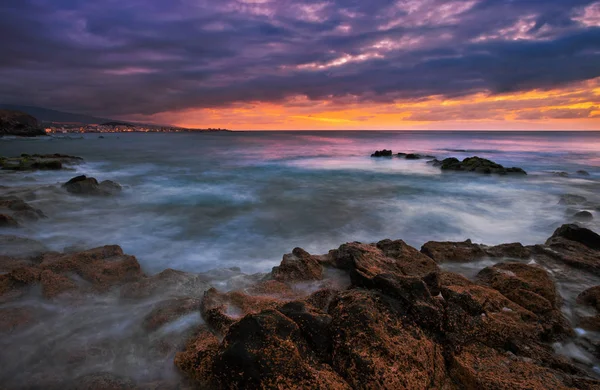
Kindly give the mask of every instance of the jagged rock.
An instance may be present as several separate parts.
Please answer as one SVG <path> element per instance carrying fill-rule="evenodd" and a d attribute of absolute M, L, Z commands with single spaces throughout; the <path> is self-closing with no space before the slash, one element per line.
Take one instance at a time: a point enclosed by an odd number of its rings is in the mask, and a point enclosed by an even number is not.
<path fill-rule="evenodd" d="M 322 279 L 323 273 L 323 268 L 320 261 L 317 257 L 312 256 L 307 252 L 300 248 L 295 248 L 291 254 L 285 254 L 279 267 L 273 267 L 272 274 L 273 279 L 282 282 L 290 282 L 316 280 Z"/>
<path fill-rule="evenodd" d="M 501 165 L 489 160 L 475 156 L 473 157 L 465 158 L 462 162 L 453 157 L 445 159 L 441 161 L 440 168 L 445 171 L 461 171 L 491 174 L 527 174 L 524 170 L 518 167 L 506 168 Z"/>
<path fill-rule="evenodd" d="M 582 211 L 575 213 L 573 216 L 574 219 L 580 221 L 589 221 L 593 220 L 593 215 L 591 212 L 587 211 Z"/>
<path fill-rule="evenodd" d="M 540 267 L 518 263 L 500 263 L 486 268 L 477 274 L 477 280 L 497 290 L 509 299 L 524 308 L 540 316 L 541 322 L 547 333 L 547 337 L 554 338 L 560 338 L 572 333 L 567 321 L 562 315 L 560 309 L 561 299 L 556 290 L 554 282 L 548 273 Z"/>
<path fill-rule="evenodd" d="M 42 287 L 42 292 L 45 297 L 50 299 L 55 297 L 65 292 L 76 289 L 78 288 L 77 284 L 73 281 L 67 277 L 62 275 L 57 274 L 49 270 L 46 270 L 40 273 L 40 283 Z"/>
<path fill-rule="evenodd" d="M 470 239 L 463 242 L 443 242 L 429 241 L 422 246 L 421 252 L 434 260 L 438 263 L 451 262 L 469 262 L 486 257 L 499 258 L 507 258 L 526 259 L 531 256 L 531 251 L 519 243 L 502 244 L 495 246 L 487 246 L 478 244 L 474 244 Z"/>
<path fill-rule="evenodd" d="M 36 118 L 23 112 L 11 110 L 1 109 L 0 112 L 0 136 L 11 135 L 18 136 L 31 137 L 35 136 L 46 135 L 45 131 L 40 127 Z"/>
<path fill-rule="evenodd" d="M 392 152 L 393 151 L 384 149 L 384 150 L 374 152 L 371 156 L 372 157 L 392 157 Z"/>
<path fill-rule="evenodd" d="M 560 239 L 564 239 L 580 243 L 591 249 L 600 250 L 600 235 L 586 228 L 580 227 L 574 224 L 566 224 L 559 227 L 547 241 L 545 244 L 551 246 L 555 243 L 560 242 Z"/>
<path fill-rule="evenodd" d="M 83 175 L 72 178 L 62 186 L 68 191 L 73 194 L 82 195 L 108 196 L 119 193 L 122 189 L 120 185 L 114 182 L 107 180 L 100 183 L 94 178 L 89 178 Z"/>

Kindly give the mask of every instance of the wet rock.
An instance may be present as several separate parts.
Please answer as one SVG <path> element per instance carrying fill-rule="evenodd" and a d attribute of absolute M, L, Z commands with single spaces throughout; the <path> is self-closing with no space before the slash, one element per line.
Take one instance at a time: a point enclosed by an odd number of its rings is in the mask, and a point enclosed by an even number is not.
<path fill-rule="evenodd" d="M 567 172 L 561 171 L 555 171 L 551 172 L 554 176 L 563 177 L 569 177 L 569 174 Z"/>
<path fill-rule="evenodd" d="M 129 282 L 138 281 L 144 277 L 137 259 L 133 256 L 125 255 L 119 246 L 106 246 L 76 253 L 60 254 L 46 254 L 42 256 L 39 267 L 43 270 L 50 270 L 57 274 L 72 273 L 76 274 L 85 281 L 90 283 L 92 288 L 99 292 L 104 292 L 113 287 L 122 285 Z"/>
<path fill-rule="evenodd" d="M 311 305 L 306 301 L 294 301 L 286 304 L 278 308 L 280 312 L 295 322 L 300 329 L 304 338 L 315 353 L 322 359 L 326 360 L 331 351 L 331 331 L 330 326 L 332 319 L 330 315 L 323 311 L 318 309 Z"/>
<path fill-rule="evenodd" d="M 183 351 L 177 353 L 174 360 L 176 366 L 197 384 L 197 388 L 211 388 L 215 386 L 213 375 L 213 363 L 220 344 L 219 339 L 205 326 L 201 326 L 192 337 L 190 337 Z"/>
<path fill-rule="evenodd" d="M 392 157 L 392 152 L 393 151 L 384 149 L 384 150 L 374 152 L 371 156 L 372 157 Z"/>
<path fill-rule="evenodd" d="M 18 222 L 12 217 L 4 214 L 0 214 L 0 228 L 16 228 L 20 226 Z"/>
<path fill-rule="evenodd" d="M 90 178 L 84 175 L 83 175 L 72 178 L 62 186 L 68 191 L 73 194 L 82 195 L 108 196 L 119 193 L 122 189 L 120 185 L 114 182 L 107 180 L 100 183 L 94 178 Z"/>
<path fill-rule="evenodd" d="M 312 280 L 318 280 L 322 279 L 323 273 L 323 268 L 320 261 L 317 257 L 312 256 L 307 252 L 300 248 L 295 248 L 291 254 L 285 254 L 280 266 L 274 267 L 272 271 L 272 275 L 273 279 L 282 282 L 309 281 Z"/>
<path fill-rule="evenodd" d="M 587 202 L 586 198 L 582 196 L 573 194 L 565 194 L 560 197 L 559 204 L 564 205 L 579 205 L 583 204 Z"/>
<path fill-rule="evenodd" d="M 461 384 L 461 388 L 470 390 L 489 389 L 541 389 L 593 388 L 599 383 L 590 383 L 591 387 L 582 387 L 576 386 L 578 380 L 564 373 L 537 365 L 527 358 L 520 358 L 512 354 L 506 354 L 480 344 L 474 344 L 464 348 L 457 354 L 452 357 L 450 368 L 451 375 L 456 382 Z"/>
<path fill-rule="evenodd" d="M 332 366 L 348 383 L 353 388 L 365 388 L 368 383 L 377 388 L 400 389 L 413 389 L 425 387 L 442 388 L 447 384 L 447 376 L 441 348 L 418 327 L 402 321 L 401 314 L 392 302 L 387 301 L 376 293 L 362 290 L 351 290 L 342 293 L 332 304 L 330 311 L 332 318 Z"/>
<path fill-rule="evenodd" d="M 586 228 L 580 227 L 574 224 L 565 224 L 558 228 L 548 240 L 545 244 L 551 246 L 563 239 L 580 243 L 591 249 L 600 250 L 600 235 Z"/>
<path fill-rule="evenodd" d="M 0 256 L 16 257 L 21 258 L 27 258 L 40 255 L 41 254 L 49 251 L 49 249 L 43 244 L 32 239 L 9 235 L 0 235 Z"/>
<path fill-rule="evenodd" d="M 121 290 L 121 297 L 129 299 L 138 299 L 145 298 L 157 295 L 175 297 L 190 297 L 201 298 L 206 290 L 210 288 L 208 281 L 204 276 L 170 269 L 166 269 L 160 273 L 150 277 L 142 278 L 132 283 L 123 286 Z"/>
<path fill-rule="evenodd" d="M 349 272 L 352 283 L 356 286 L 369 286 L 373 283 L 372 279 L 379 274 L 408 275 L 422 278 L 433 293 L 437 294 L 438 286 L 437 275 L 439 268 L 435 262 L 401 240 L 384 240 L 374 245 L 355 243 L 344 244 L 336 250 L 330 251 L 329 256 L 335 267 Z"/>
<path fill-rule="evenodd" d="M 567 321 L 562 315 L 560 309 L 561 299 L 556 290 L 554 282 L 546 270 L 540 267 L 518 263 L 500 263 L 480 271 L 477 277 L 478 281 L 497 290 L 509 299 L 524 308 L 538 315 L 546 333 L 545 337 L 554 338 L 560 338 L 573 333 Z"/>
<path fill-rule="evenodd" d="M 17 222 L 36 221 L 43 218 L 47 218 L 45 214 L 40 210 L 34 208 L 20 198 L 13 196 L 7 197 L 0 197 L 0 213 L 13 218 Z"/>
<path fill-rule="evenodd" d="M 587 211 L 582 211 L 575 213 L 573 216 L 574 219 L 580 221 L 589 221 L 593 220 L 593 215 L 591 212 Z"/>
<path fill-rule="evenodd" d="M 40 273 L 40 283 L 42 287 L 42 292 L 45 297 L 49 299 L 53 298 L 65 292 L 76 289 L 78 288 L 77 284 L 69 278 L 62 275 L 55 274 L 54 272 L 47 270 Z"/>
<path fill-rule="evenodd" d="M 449 158 L 442 160 L 440 168 L 445 171 L 460 171 L 481 173 L 488 174 L 520 174 L 524 175 L 527 173 L 522 169 L 517 167 L 507 168 L 503 167 L 503 166 L 492 161 L 475 156 L 473 157 L 465 158 L 462 162 L 455 158 Z"/>
<path fill-rule="evenodd" d="M 398 153 L 397 156 L 400 157 L 404 158 L 408 160 L 417 160 L 427 158 L 435 158 L 435 156 L 419 154 L 415 153 Z"/>
<path fill-rule="evenodd" d="M 579 170 L 575 173 L 578 175 L 583 176 L 590 176 L 590 173 L 584 170 Z"/>
<path fill-rule="evenodd" d="M 519 243 L 502 244 L 495 246 L 487 246 L 478 244 L 474 244 L 470 239 L 463 242 L 439 242 L 431 241 L 424 244 L 421 249 L 421 252 L 433 259 L 438 263 L 451 262 L 469 262 L 486 257 L 497 258 L 507 258 L 526 259 L 531 256 L 531 251 Z"/>
<path fill-rule="evenodd" d="M 200 299 L 192 298 L 174 298 L 176 299 L 171 299 L 161 302 L 153 309 L 151 313 L 146 316 L 143 322 L 144 328 L 149 331 L 153 331 L 185 315 L 195 312 L 200 313 L 201 301 Z"/>
<path fill-rule="evenodd" d="M 596 286 L 588 289 L 579 294 L 576 299 L 577 303 L 582 305 L 589 306 L 595 308 L 600 313 L 600 286 Z"/>
<path fill-rule="evenodd" d="M 97 373 L 89 374 L 79 377 L 73 381 L 73 385 L 68 386 L 74 390 L 134 390 L 138 388 L 132 379 L 105 372 Z"/>

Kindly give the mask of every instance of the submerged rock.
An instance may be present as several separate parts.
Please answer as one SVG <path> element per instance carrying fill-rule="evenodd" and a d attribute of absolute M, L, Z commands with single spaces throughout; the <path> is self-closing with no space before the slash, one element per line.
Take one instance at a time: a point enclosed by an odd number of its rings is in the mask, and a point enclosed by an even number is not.
<path fill-rule="evenodd" d="M 435 158 L 435 156 L 419 154 L 417 153 L 398 153 L 397 155 L 398 157 L 402 157 L 408 160 L 417 160 L 426 158 L 433 159 Z"/>
<path fill-rule="evenodd" d="M 12 217 L 8 215 L 4 214 L 0 214 L 0 228 L 15 228 L 20 226 L 18 222 Z"/>
<path fill-rule="evenodd" d="M 31 206 L 20 198 L 13 196 L 8 197 L 0 197 L 0 214 L 7 216 L 13 219 L 17 224 L 30 221 L 36 221 L 43 218 L 47 218 L 45 214 L 42 211 Z"/>
<path fill-rule="evenodd" d="M 462 162 L 453 157 L 442 160 L 440 166 L 443 171 L 461 171 L 491 174 L 527 174 L 524 170 L 518 167 L 506 168 L 503 166 L 492 161 L 475 156 L 476 157 L 465 158 Z"/>
<path fill-rule="evenodd" d="M 589 221 L 593 219 L 593 215 L 591 212 L 587 211 L 582 211 L 575 213 L 573 216 L 574 219 L 580 221 Z"/>
<path fill-rule="evenodd" d="M 372 157 L 392 157 L 392 152 L 393 151 L 384 149 L 384 150 L 374 152 L 371 156 Z"/>
<path fill-rule="evenodd" d="M 43 155 L 37 154 L 31 155 L 27 154 L 23 154 L 19 157 L 0 157 L 0 166 L 3 170 L 22 171 L 51 170 L 60 170 L 81 162 L 83 158 L 73 156 L 58 154 L 49 154 Z"/>
<path fill-rule="evenodd" d="M 581 176 L 590 176 L 590 173 L 584 170 L 579 170 L 575 173 Z"/>
<path fill-rule="evenodd" d="M 97 179 L 82 175 L 72 178 L 62 186 L 68 191 L 73 194 L 82 195 L 107 196 L 116 194 L 121 192 L 122 188 L 119 184 L 109 180 L 98 183 Z"/>
<path fill-rule="evenodd" d="M 586 198 L 582 196 L 574 194 L 565 194 L 560 197 L 559 204 L 564 205 L 579 205 L 583 204 L 587 202 Z"/>

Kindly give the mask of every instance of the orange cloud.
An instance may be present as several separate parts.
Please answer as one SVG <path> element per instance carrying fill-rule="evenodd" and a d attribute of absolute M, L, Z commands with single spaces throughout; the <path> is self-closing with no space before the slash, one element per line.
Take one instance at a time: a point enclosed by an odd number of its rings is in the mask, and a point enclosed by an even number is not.
<path fill-rule="evenodd" d="M 600 78 L 560 89 L 548 90 L 534 90 L 511 94 L 494 95 L 481 93 L 459 98 L 447 98 L 435 96 L 417 100 L 400 100 L 389 103 L 361 102 L 351 96 L 341 99 L 311 100 L 304 96 L 297 96 L 277 104 L 264 102 L 242 103 L 215 109 L 193 109 L 176 112 L 168 112 L 147 116 L 140 116 L 127 119 L 157 123 L 171 123 L 179 126 L 193 128 L 218 127 L 240 130 L 318 130 L 421 129 L 480 129 L 569 130 L 600 130 Z"/>

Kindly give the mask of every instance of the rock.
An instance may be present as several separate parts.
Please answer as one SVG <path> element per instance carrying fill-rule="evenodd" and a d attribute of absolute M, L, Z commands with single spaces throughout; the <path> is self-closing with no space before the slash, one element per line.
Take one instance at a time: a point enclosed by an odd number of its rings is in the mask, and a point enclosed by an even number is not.
<path fill-rule="evenodd" d="M 49 299 L 53 298 L 65 292 L 76 289 L 78 288 L 77 284 L 67 277 L 62 275 L 55 274 L 55 273 L 49 270 L 46 270 L 40 273 L 40 281 L 42 288 L 42 292 L 44 296 Z"/>
<path fill-rule="evenodd" d="M 49 270 L 58 274 L 75 273 L 85 281 L 89 282 L 94 290 L 98 292 L 107 292 L 111 287 L 120 286 L 129 282 L 138 281 L 144 277 L 137 259 L 133 256 L 125 255 L 119 246 L 105 246 L 81 252 L 65 254 L 44 254 L 41 259 L 40 269 L 45 270 Z"/>
<path fill-rule="evenodd" d="M 584 291 L 577 296 L 576 302 L 579 304 L 592 307 L 600 313 L 600 286 L 596 286 L 588 289 Z"/>
<path fill-rule="evenodd" d="M 46 135 L 45 131 L 40 127 L 36 118 L 23 112 L 18 111 L 1 109 L 0 112 L 0 136 L 4 136 L 9 135 L 29 137 Z"/>
<path fill-rule="evenodd" d="M 584 170 L 579 170 L 575 173 L 581 176 L 590 176 L 590 173 Z"/>
<path fill-rule="evenodd" d="M 174 360 L 175 364 L 180 370 L 186 374 L 197 384 L 196 388 L 211 388 L 215 386 L 215 380 L 213 372 L 213 363 L 219 347 L 220 341 L 206 326 L 200 326 L 195 335 L 189 339 L 183 351 L 177 353 Z"/>
<path fill-rule="evenodd" d="M 292 282 L 316 280 L 322 279 L 323 273 L 323 268 L 319 259 L 311 255 L 307 252 L 300 248 L 295 248 L 291 254 L 285 254 L 279 267 L 273 267 L 272 274 L 273 279 L 282 282 Z"/>
<path fill-rule="evenodd" d="M 27 238 L 9 235 L 0 235 L 0 256 L 14 257 L 19 258 L 27 258 L 37 256 L 50 250 L 43 244 L 37 241 Z"/>
<path fill-rule="evenodd" d="M 580 211 L 573 215 L 573 217 L 575 220 L 582 221 L 589 221 L 593 220 L 593 215 L 591 212 L 587 211 Z"/>
<path fill-rule="evenodd" d="M 132 379 L 105 372 L 89 374 L 76 378 L 73 383 L 69 388 L 76 390 L 134 390 L 138 388 Z"/>
<path fill-rule="evenodd" d="M 560 197 L 559 204 L 564 205 L 579 205 L 583 204 L 587 202 L 586 198 L 582 196 L 573 194 L 565 194 Z"/>
<path fill-rule="evenodd" d="M 408 245 L 402 240 L 393 241 L 389 240 L 384 240 L 374 245 L 355 243 L 344 244 L 337 249 L 329 252 L 329 256 L 335 267 L 349 272 L 352 283 L 356 286 L 372 286 L 373 278 L 379 274 L 408 275 L 422 278 L 433 294 L 437 294 L 438 286 L 437 274 L 440 270 L 435 262 Z"/>
<path fill-rule="evenodd" d="M 554 282 L 548 273 L 540 267 L 518 263 L 500 263 L 486 268 L 477 274 L 477 280 L 497 290 L 509 299 L 524 308 L 540 316 L 541 325 L 545 328 L 546 336 L 551 339 L 563 337 L 572 333 L 567 321 L 562 315 L 560 309 L 561 299 L 556 290 Z"/>
<path fill-rule="evenodd" d="M 19 157 L 0 158 L 0 166 L 3 170 L 22 171 L 51 170 L 58 170 L 68 168 L 72 165 L 80 163 L 83 160 L 79 157 L 57 154 L 51 154 L 43 155 L 35 154 L 33 155 L 23 154 Z"/>
<path fill-rule="evenodd" d="M 321 363 L 310 349 L 302 335 L 302 331 L 294 321 L 276 310 L 266 310 L 260 313 L 248 315 L 232 326 L 221 344 L 215 349 L 215 340 L 203 335 L 204 342 L 200 341 L 192 345 L 200 350 L 195 354 L 189 354 L 193 359 L 184 359 L 184 355 L 179 354 L 176 360 L 179 366 L 195 378 L 199 378 L 205 386 L 209 383 L 216 388 L 327 388 L 346 389 L 350 388 L 341 377 L 326 364 Z"/>
<path fill-rule="evenodd" d="M 20 226 L 18 222 L 12 217 L 4 214 L 0 214 L 0 228 L 16 228 Z"/>
<path fill-rule="evenodd" d="M 201 301 L 200 299 L 192 298 L 175 298 L 160 302 L 151 312 L 151 313 L 146 316 L 143 322 L 144 328 L 148 331 L 154 331 L 168 323 L 172 322 L 178 318 L 191 313 L 196 312 L 200 313 Z"/>
<path fill-rule="evenodd" d="M 397 155 L 398 157 L 402 157 L 408 160 L 416 160 L 426 158 L 436 158 L 433 156 L 429 155 L 425 155 L 414 153 L 398 153 Z"/>
<path fill-rule="evenodd" d="M 434 260 L 438 263 L 451 262 L 469 262 L 487 257 L 496 258 L 505 258 L 526 259 L 531 256 L 531 251 L 519 243 L 502 244 L 495 246 L 487 246 L 479 244 L 474 244 L 470 239 L 463 242 L 441 242 L 431 241 L 424 244 L 421 249 L 421 252 Z"/>
<path fill-rule="evenodd" d="M 167 269 L 156 275 L 138 280 L 132 283 L 124 285 L 121 290 L 121 297 L 129 299 L 140 299 L 159 295 L 162 297 L 184 297 L 201 298 L 206 290 L 210 288 L 208 281 L 203 276 L 171 269 Z"/>
<path fill-rule="evenodd" d="M 122 189 L 120 185 L 114 182 L 108 180 L 100 183 L 94 178 L 89 178 L 84 175 L 83 175 L 72 178 L 62 186 L 70 193 L 80 195 L 87 195 L 104 196 L 113 195 L 120 192 Z"/>
<path fill-rule="evenodd" d="M 332 366 L 348 383 L 353 388 L 366 388 L 368 383 L 377 388 L 397 389 L 442 388 L 448 382 L 442 350 L 423 330 L 402 320 L 402 313 L 397 306 L 377 293 L 368 291 L 351 290 L 342 293 L 331 305 L 330 314 L 332 318 Z"/>
<path fill-rule="evenodd" d="M 10 333 L 16 330 L 20 331 L 26 329 L 24 328 L 35 323 L 35 313 L 29 307 L 11 307 L 7 308 L 0 308 L 0 334 Z"/>
<path fill-rule="evenodd" d="M 465 158 L 462 162 L 455 158 L 449 158 L 442 160 L 440 167 L 444 171 L 463 171 L 490 174 L 527 174 L 523 169 L 515 167 L 511 168 L 506 168 L 501 165 L 489 160 L 474 156 L 476 157 Z"/>
<path fill-rule="evenodd" d="M 47 218 L 45 214 L 40 210 L 34 208 L 18 197 L 10 196 L 12 197 L 0 197 L 0 211 L 1 213 L 14 219 L 17 223 L 25 221 L 36 221 L 43 218 Z"/>
<path fill-rule="evenodd" d="M 563 177 L 569 177 L 569 174 L 567 172 L 561 171 L 555 171 L 551 172 L 554 176 Z"/>
<path fill-rule="evenodd" d="M 372 157 L 392 157 L 392 152 L 393 151 L 384 149 L 384 150 L 374 152 L 371 156 Z"/>
<path fill-rule="evenodd" d="M 580 243 L 589 248 L 595 250 L 600 250 L 600 235 L 588 229 L 580 227 L 574 224 L 564 224 L 553 233 L 552 237 L 547 240 L 546 245 L 551 246 L 560 238 Z"/>
<path fill-rule="evenodd" d="M 564 389 L 585 388 L 576 386 L 577 380 L 564 373 L 534 364 L 530 359 L 517 357 L 513 354 L 505 354 L 480 344 L 474 344 L 464 348 L 461 352 L 453 356 L 450 366 L 450 373 L 455 382 L 460 383 L 462 389 L 470 390 L 489 389 L 557 389 Z"/>

